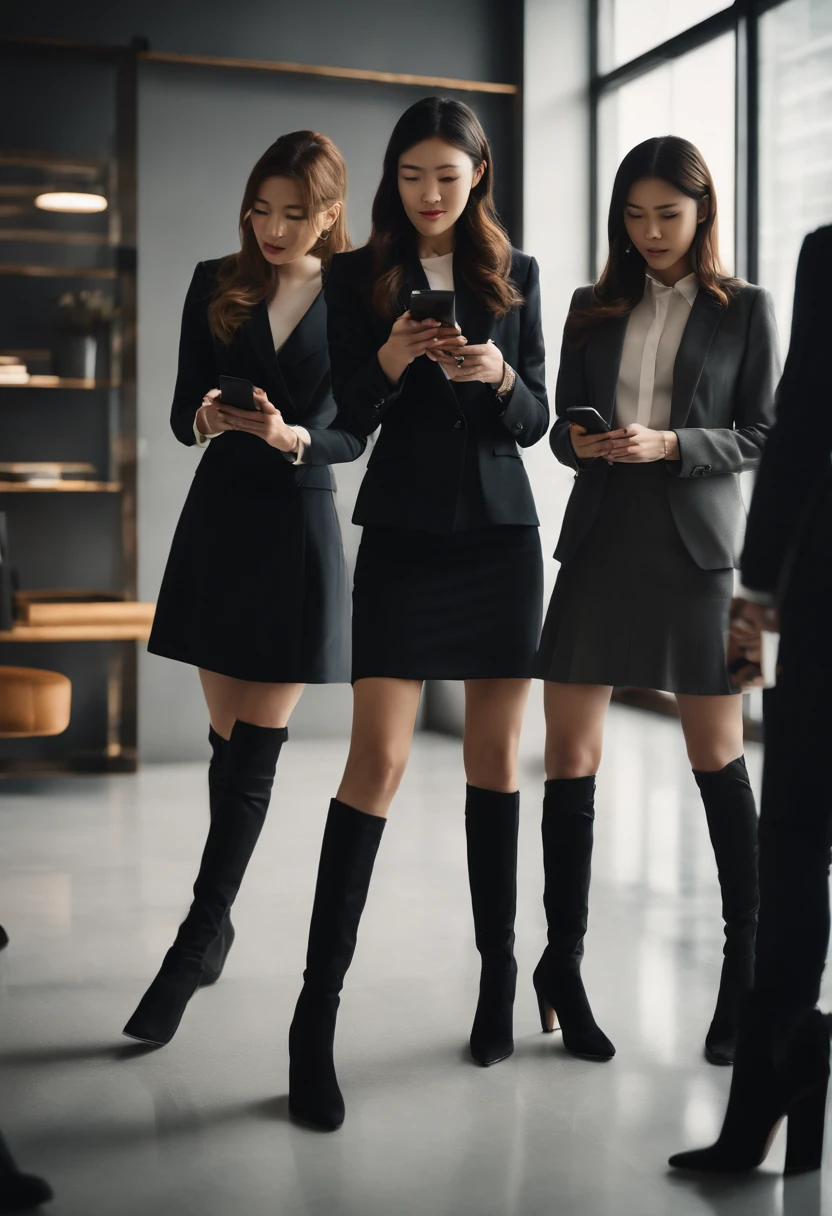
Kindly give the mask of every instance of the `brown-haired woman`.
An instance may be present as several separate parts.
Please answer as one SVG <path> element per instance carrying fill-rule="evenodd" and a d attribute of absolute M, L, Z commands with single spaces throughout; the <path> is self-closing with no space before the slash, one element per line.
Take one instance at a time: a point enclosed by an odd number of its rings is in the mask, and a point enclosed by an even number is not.
<path fill-rule="evenodd" d="M 324 1130 L 339 1127 L 345 1115 L 331 1054 L 339 996 L 352 955 L 385 818 L 406 766 L 424 679 L 465 680 L 466 831 L 476 942 L 482 957 L 480 996 L 471 1036 L 473 1058 L 485 1066 L 510 1055 L 516 968 L 513 954 L 518 816 L 517 749 L 542 614 L 542 565 L 534 501 L 519 451 L 544 436 L 548 425 L 537 267 L 533 259 L 511 248 L 492 203 L 493 162 L 486 136 L 475 114 L 459 101 L 430 97 L 409 108 L 392 133 L 373 210 L 373 230 L 368 247 L 334 259 L 326 287 L 334 394 L 346 419 L 366 436 L 382 425 L 358 498 L 353 521 L 364 526 L 355 575 L 353 606 L 354 717 L 349 758 L 337 797 L 331 801 L 320 861 L 303 988 L 290 1032 L 290 1108 L 294 1116 Z M 407 312 L 411 291 L 454 289 L 458 327 L 414 320 Z"/>
<path fill-rule="evenodd" d="M 322 278 L 329 257 L 350 247 L 345 224 L 346 169 L 339 150 L 324 135 L 302 130 L 281 137 L 261 157 L 248 179 L 240 215 L 241 252 L 198 265 L 185 301 L 171 426 L 180 443 L 206 446 L 177 527 L 158 602 L 149 651 L 198 667 L 209 712 L 212 755 L 208 773 L 211 822 L 190 909 L 158 973 L 123 1033 L 159 1045 L 172 1039 L 187 1004 L 199 987 L 217 981 L 235 934 L 228 915 L 266 816 L 278 756 L 288 736 L 287 724 L 306 683 L 346 682 L 349 678 L 349 586 L 333 496 L 332 463 L 354 460 L 366 447 L 366 437 L 341 425 L 332 396 Z M 217 386 L 222 375 L 254 383 L 255 411 L 223 405 Z"/>
<path fill-rule="evenodd" d="M 567 1050 L 582 1057 L 608 1059 L 615 1049 L 594 1021 L 579 973 L 587 922 L 596 774 L 601 758 L 605 717 L 614 685 L 663 689 L 676 695 L 688 756 L 701 793 L 721 885 L 726 943 L 719 997 L 704 1049 L 712 1064 L 733 1063 L 740 996 L 751 985 L 758 900 L 755 805 L 743 756 L 742 700 L 730 682 L 725 660 L 725 643 L 743 515 L 738 473 L 757 467 L 770 423 L 779 368 L 772 300 L 766 291 L 726 276 L 718 255 L 716 190 L 701 154 L 688 141 L 673 136 L 646 140 L 625 157 L 615 179 L 608 221 L 609 257 L 598 284 L 576 290 L 566 324 L 557 389 L 557 420 L 549 436 L 554 455 L 576 475 L 555 556 L 561 563 L 535 663 L 535 675 L 545 680 L 546 742 L 543 836 L 548 944 L 534 977 L 544 1031 L 559 1021 Z M 610 430 L 599 435 L 569 420 L 570 407 L 591 407 Z"/>

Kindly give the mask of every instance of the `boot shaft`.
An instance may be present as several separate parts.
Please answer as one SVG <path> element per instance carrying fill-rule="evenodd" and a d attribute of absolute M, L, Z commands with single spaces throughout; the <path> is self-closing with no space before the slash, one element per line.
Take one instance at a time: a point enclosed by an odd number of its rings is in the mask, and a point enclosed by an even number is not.
<path fill-rule="evenodd" d="M 543 809 L 542 830 L 545 883 L 544 888 L 544 905 L 548 927 L 549 955 L 554 964 L 578 967 L 583 954 L 583 944 L 588 922 L 588 905 L 594 832 L 594 807 L 595 777 L 589 776 L 572 779 L 551 779 L 546 781 Z"/>
<path fill-rule="evenodd" d="M 332 798 L 323 837 L 310 928 L 304 981 L 309 992 L 321 997 L 333 998 L 339 994 L 355 951 L 359 924 L 365 905 L 377 853 L 386 822 L 383 818 L 367 814 Z"/>
<path fill-rule="evenodd" d="M 517 891 L 517 857 L 519 818 L 519 792 L 505 793 L 481 789 L 467 784 L 465 817 L 468 871 L 477 948 L 485 963 L 512 963 Z"/>
<path fill-rule="evenodd" d="M 739 967 L 753 958 L 759 906 L 758 851 L 758 824 L 755 800 L 748 776 L 744 757 L 740 757 L 717 772 L 693 772 L 700 790 L 717 867 L 722 899 L 722 911 L 725 924 L 725 956 L 736 961 Z"/>

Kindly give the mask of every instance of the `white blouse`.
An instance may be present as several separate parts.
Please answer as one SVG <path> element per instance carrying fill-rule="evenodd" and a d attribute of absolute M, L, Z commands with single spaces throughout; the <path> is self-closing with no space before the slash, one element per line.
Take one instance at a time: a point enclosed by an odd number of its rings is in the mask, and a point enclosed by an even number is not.
<path fill-rule="evenodd" d="M 616 394 L 614 430 L 636 423 L 657 430 L 669 430 L 674 366 L 679 347 L 700 285 L 696 274 L 690 274 L 669 288 L 647 274 L 643 298 L 629 316 L 623 347 Z"/>
<path fill-rule="evenodd" d="M 268 308 L 269 322 L 276 354 L 280 350 L 313 304 L 322 288 L 319 280 L 312 280 L 310 292 L 303 291 L 295 292 L 288 296 L 281 296 L 279 292 L 274 296 Z M 297 433 L 299 441 L 296 452 L 282 454 L 290 461 L 297 464 L 303 463 L 305 449 L 311 444 L 311 438 L 306 428 L 297 425 L 290 428 Z M 211 439 L 218 437 L 226 432 L 217 432 L 205 435 L 198 430 L 195 417 L 193 428 L 197 446 L 206 447 Z"/>

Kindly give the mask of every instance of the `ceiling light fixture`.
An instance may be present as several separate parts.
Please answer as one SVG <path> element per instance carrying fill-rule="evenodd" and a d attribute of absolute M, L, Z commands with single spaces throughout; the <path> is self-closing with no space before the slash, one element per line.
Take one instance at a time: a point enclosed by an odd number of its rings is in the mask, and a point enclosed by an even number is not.
<path fill-rule="evenodd" d="M 107 199 L 101 195 L 92 193 L 72 192 L 51 192 L 38 195 L 34 201 L 37 208 L 47 211 L 69 213 L 97 213 L 106 210 L 108 205 Z"/>

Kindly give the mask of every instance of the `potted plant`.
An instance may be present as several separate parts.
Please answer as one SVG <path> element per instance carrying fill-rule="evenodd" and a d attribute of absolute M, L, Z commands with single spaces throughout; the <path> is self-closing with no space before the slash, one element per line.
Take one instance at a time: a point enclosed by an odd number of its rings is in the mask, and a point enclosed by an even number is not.
<path fill-rule="evenodd" d="M 114 318 L 116 311 L 113 301 L 98 289 L 68 292 L 61 296 L 58 302 L 64 334 L 58 350 L 57 369 L 59 376 L 69 378 L 95 379 L 100 333 Z"/>

